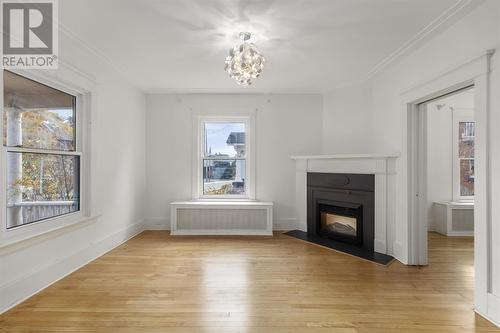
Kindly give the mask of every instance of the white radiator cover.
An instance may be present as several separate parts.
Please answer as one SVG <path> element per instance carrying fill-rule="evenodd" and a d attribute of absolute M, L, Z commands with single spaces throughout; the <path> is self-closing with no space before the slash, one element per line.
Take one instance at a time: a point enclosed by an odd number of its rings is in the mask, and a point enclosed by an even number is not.
<path fill-rule="evenodd" d="M 272 230 L 273 222 L 272 215 L 273 203 L 265 202 L 226 202 L 189 201 L 185 202 L 175 202 L 171 203 L 171 235 L 272 235 Z"/>
<path fill-rule="evenodd" d="M 470 202 L 434 202 L 432 208 L 432 218 L 435 231 L 446 236 L 474 236 L 474 203 Z"/>

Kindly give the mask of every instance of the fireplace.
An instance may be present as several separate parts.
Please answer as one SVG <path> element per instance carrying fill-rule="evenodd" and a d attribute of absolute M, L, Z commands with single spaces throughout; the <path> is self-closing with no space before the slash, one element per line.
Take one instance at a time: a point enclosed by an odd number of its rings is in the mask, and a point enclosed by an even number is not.
<path fill-rule="evenodd" d="M 374 251 L 374 207 L 375 179 L 374 175 L 366 174 L 309 173 L 307 177 L 307 208 L 308 224 L 307 231 L 308 235 L 321 237 L 333 242 L 339 242 L 343 244 L 343 248 L 350 247 Z"/>
<path fill-rule="evenodd" d="M 379 263 L 385 264 L 391 261 L 392 257 L 386 254 L 400 249 L 401 243 L 396 241 L 394 230 L 397 209 L 396 172 L 396 165 L 397 155 L 387 154 L 335 154 L 331 155 L 293 156 L 296 163 L 296 207 L 300 227 L 296 230 L 288 231 L 287 235 L 312 243 L 356 256 Z M 331 206 L 349 207 L 345 203 L 355 205 L 354 209 L 360 209 L 362 215 L 358 217 L 362 228 L 356 228 L 356 232 L 361 229 L 357 244 L 353 244 L 350 240 L 338 241 L 333 239 L 320 228 L 320 208 L 318 204 L 318 200 L 324 200 L 324 204 Z M 399 248 L 393 250 L 393 244 Z M 350 235 L 354 234 L 351 229 Z"/>
<path fill-rule="evenodd" d="M 331 239 L 341 241 L 355 245 L 362 245 L 363 240 L 362 237 L 362 205 L 352 205 L 356 207 L 346 207 L 346 203 L 340 203 L 335 205 L 323 204 L 319 204 L 319 211 L 317 225 L 319 235 L 327 237 Z"/>

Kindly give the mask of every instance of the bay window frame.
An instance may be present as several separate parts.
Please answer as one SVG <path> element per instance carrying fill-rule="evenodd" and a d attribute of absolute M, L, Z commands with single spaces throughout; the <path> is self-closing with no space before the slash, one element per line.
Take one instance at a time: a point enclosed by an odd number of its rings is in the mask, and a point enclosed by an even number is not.
<path fill-rule="evenodd" d="M 91 90 L 66 82 L 62 82 L 57 78 L 37 70 L 8 70 L 13 73 L 68 94 L 75 97 L 75 151 L 13 147 L 4 146 L 2 141 L 0 156 L 0 177 L 2 185 L 0 189 L 0 248 L 31 239 L 64 228 L 92 220 L 89 196 L 90 192 L 90 136 L 88 135 L 90 130 Z M 64 214 L 21 225 L 8 229 L 7 224 L 7 155 L 9 153 L 34 153 L 49 155 L 77 156 L 79 163 L 79 210 Z M 0 118 L 0 127 L 3 137 L 4 107 L 4 72 L 3 68 L 0 72 L 0 101 L 2 108 L 2 114 Z"/>

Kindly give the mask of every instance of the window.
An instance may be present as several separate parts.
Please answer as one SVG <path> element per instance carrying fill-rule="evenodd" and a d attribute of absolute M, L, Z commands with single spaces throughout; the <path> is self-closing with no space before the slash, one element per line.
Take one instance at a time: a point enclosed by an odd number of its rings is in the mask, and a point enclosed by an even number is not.
<path fill-rule="evenodd" d="M 199 178 L 199 184 L 198 197 L 203 198 L 250 198 L 248 182 L 250 177 L 248 170 L 249 160 L 249 144 L 248 139 L 249 125 L 248 118 L 243 117 L 233 118 L 211 118 L 202 118 L 199 124 L 200 128 L 199 170 L 198 174 Z"/>
<path fill-rule="evenodd" d="M 475 130 L 475 122 L 469 121 L 458 121 L 458 157 L 459 173 L 458 171 L 459 179 L 459 196 L 462 198 L 470 198 L 474 196 L 474 152 Z"/>
<path fill-rule="evenodd" d="M 5 148 L 6 184 L 4 189 L 6 204 L 6 228 L 11 229 L 60 216 L 80 211 L 80 191 L 81 143 L 77 140 L 78 120 L 76 107 L 77 97 L 8 71 L 3 71 L 4 94 L 3 99 L 3 144 Z"/>
<path fill-rule="evenodd" d="M 457 201 L 469 201 L 474 199 L 474 189 L 475 175 L 474 171 L 475 163 L 475 123 L 473 117 L 473 111 L 468 109 L 455 109 L 453 112 L 453 199 Z"/>

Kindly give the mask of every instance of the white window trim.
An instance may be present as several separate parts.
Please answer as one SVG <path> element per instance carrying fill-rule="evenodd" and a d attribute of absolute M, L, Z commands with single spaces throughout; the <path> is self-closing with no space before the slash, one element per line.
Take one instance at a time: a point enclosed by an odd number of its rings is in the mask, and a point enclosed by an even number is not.
<path fill-rule="evenodd" d="M 90 186 L 91 182 L 90 171 L 90 139 L 91 93 L 89 90 L 70 84 L 66 82 L 62 83 L 57 79 L 40 71 L 24 70 L 9 70 L 12 72 L 61 91 L 76 96 L 76 154 L 72 154 L 80 156 L 80 209 L 79 211 L 46 219 L 23 225 L 11 229 L 7 229 L 6 190 L 6 156 L 8 150 L 17 150 L 14 148 L 7 148 L 1 144 L 0 161 L 0 177 L 2 185 L 0 189 L 0 248 L 37 237 L 50 232 L 92 220 L 90 202 Z M 2 114 L 0 117 L 0 128 L 3 138 L 3 82 L 3 70 L 0 70 L 0 104 L 2 108 Z M 64 152 L 57 151 L 56 154 L 64 154 Z"/>
<path fill-rule="evenodd" d="M 460 164 L 459 151 L 458 147 L 459 143 L 458 141 L 459 135 L 459 122 L 475 122 L 472 109 L 464 109 L 460 108 L 453 110 L 453 137 L 452 141 L 453 147 L 453 169 L 452 173 L 453 189 L 453 200 L 459 202 L 474 202 L 474 196 L 464 196 L 460 195 Z"/>
<path fill-rule="evenodd" d="M 246 116 L 198 116 L 195 127 L 196 143 L 196 157 L 194 160 L 196 164 L 193 174 L 195 179 L 193 179 L 193 199 L 198 200 L 212 200 L 217 201 L 221 200 L 232 201 L 242 201 L 255 200 L 255 139 L 254 135 L 255 131 L 255 118 L 253 114 Z M 205 122 L 241 122 L 245 123 L 246 139 L 246 164 L 245 195 L 203 195 L 203 167 L 204 127 Z"/>

